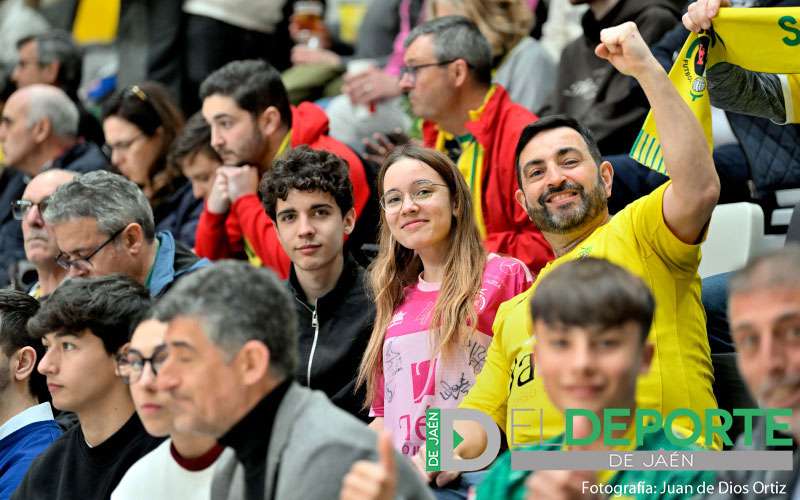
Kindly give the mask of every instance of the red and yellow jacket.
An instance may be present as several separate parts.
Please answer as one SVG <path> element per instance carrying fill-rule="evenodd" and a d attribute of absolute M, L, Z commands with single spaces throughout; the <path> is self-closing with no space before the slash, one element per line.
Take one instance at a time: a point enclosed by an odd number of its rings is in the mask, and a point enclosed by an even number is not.
<path fill-rule="evenodd" d="M 535 275 L 548 262 L 554 258 L 551 247 L 514 198 L 518 185 L 514 156 L 516 145 L 525 126 L 538 119 L 536 115 L 512 101 L 502 86 L 496 85 L 487 94 L 488 98 L 480 110 L 471 114 L 477 118 L 466 123 L 466 127 L 483 150 L 479 153 L 483 160 L 479 168 L 481 203 L 477 218 L 487 251 L 512 256 L 525 262 Z M 441 133 L 435 123 L 427 121 L 422 124 L 423 142 L 428 147 L 436 148 L 442 144 Z"/>
<path fill-rule="evenodd" d="M 246 252 L 249 261 L 253 264 L 272 268 L 282 280 L 288 278 L 291 261 L 282 248 L 272 221 L 266 213 L 257 194 L 250 194 L 235 200 L 227 214 L 213 214 L 205 207 L 198 223 L 195 248 L 198 255 L 213 260 L 236 257 Z M 353 187 L 354 205 L 358 221 L 370 197 L 370 189 L 363 161 L 348 146 L 326 135 L 328 128 L 328 118 L 321 108 L 311 103 L 304 103 L 292 108 L 291 148 L 303 145 L 337 154 L 347 162 Z"/>

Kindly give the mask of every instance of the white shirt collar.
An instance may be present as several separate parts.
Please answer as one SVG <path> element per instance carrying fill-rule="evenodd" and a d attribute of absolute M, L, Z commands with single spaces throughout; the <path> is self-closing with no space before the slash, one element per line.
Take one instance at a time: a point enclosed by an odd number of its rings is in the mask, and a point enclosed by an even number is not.
<path fill-rule="evenodd" d="M 0 440 L 4 439 L 18 430 L 30 424 L 41 421 L 54 420 L 50 403 L 46 402 L 27 409 L 17 414 L 0 427 Z"/>

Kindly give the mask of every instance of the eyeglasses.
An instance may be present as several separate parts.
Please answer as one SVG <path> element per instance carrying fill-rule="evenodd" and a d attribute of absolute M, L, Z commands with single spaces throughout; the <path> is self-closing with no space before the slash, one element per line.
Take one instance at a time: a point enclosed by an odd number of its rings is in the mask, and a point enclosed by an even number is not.
<path fill-rule="evenodd" d="M 129 349 L 126 353 L 118 355 L 116 359 L 117 367 L 120 375 L 124 383 L 129 384 L 135 384 L 140 380 L 146 364 L 149 363 L 153 374 L 157 376 L 161 368 L 168 358 L 169 352 L 166 344 L 161 344 L 154 349 L 152 354 L 149 358 L 143 356 L 137 349 Z"/>
<path fill-rule="evenodd" d="M 73 267 L 82 272 L 87 272 L 91 270 L 92 266 L 90 259 L 111 242 L 125 230 L 125 227 L 114 233 L 112 236 L 94 250 L 88 256 L 70 260 L 66 256 L 62 251 L 56 258 L 56 262 L 59 266 L 68 271 Z"/>
<path fill-rule="evenodd" d="M 441 187 L 448 188 L 446 184 L 427 182 L 422 182 L 417 184 L 416 190 L 409 194 L 413 203 L 420 204 L 426 203 L 437 191 Z M 380 203 L 385 212 L 390 215 L 399 212 L 403 205 L 406 195 L 398 190 L 391 190 L 383 195 L 380 200 Z"/>
<path fill-rule="evenodd" d="M 30 209 L 34 206 L 36 206 L 40 215 L 43 214 L 46 209 L 49 202 L 49 197 L 45 197 L 40 201 L 38 203 L 23 199 L 14 201 L 11 205 L 13 217 L 17 220 L 23 220 Z"/>
<path fill-rule="evenodd" d="M 141 133 L 128 140 L 124 141 L 119 141 L 115 143 L 111 144 L 107 143 L 103 145 L 102 149 L 106 156 L 110 157 L 115 150 L 122 153 L 128 150 L 133 144 L 145 135 Z"/>
<path fill-rule="evenodd" d="M 417 75 L 419 70 L 424 68 L 438 66 L 444 66 L 450 64 L 458 59 L 452 59 L 444 61 L 414 65 L 405 65 L 401 66 L 399 76 L 401 81 L 405 75 L 408 75 L 412 83 L 415 83 Z"/>

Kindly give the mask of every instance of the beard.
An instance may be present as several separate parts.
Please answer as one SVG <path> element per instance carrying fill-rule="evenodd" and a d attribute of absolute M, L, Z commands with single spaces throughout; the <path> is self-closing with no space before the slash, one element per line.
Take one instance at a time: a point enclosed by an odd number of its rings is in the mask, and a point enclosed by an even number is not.
<path fill-rule="evenodd" d="M 569 233 L 589 221 L 595 218 L 607 208 L 607 201 L 601 178 L 598 176 L 597 181 L 588 193 L 580 184 L 567 181 L 560 186 L 546 191 L 537 199 L 538 206 L 533 207 L 526 202 L 528 215 L 540 231 L 561 234 Z M 547 198 L 558 193 L 571 190 L 575 191 L 579 198 L 579 202 L 574 202 L 569 206 L 555 212 L 550 210 L 546 203 Z"/>

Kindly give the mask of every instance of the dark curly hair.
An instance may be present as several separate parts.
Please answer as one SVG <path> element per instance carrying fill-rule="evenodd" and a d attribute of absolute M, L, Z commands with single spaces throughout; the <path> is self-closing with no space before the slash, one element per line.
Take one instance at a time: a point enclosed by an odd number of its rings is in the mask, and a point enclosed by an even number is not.
<path fill-rule="evenodd" d="M 17 351 L 25 347 L 32 347 L 36 353 L 36 365 L 43 358 L 45 350 L 40 340 L 30 335 L 26 327 L 28 320 L 37 313 L 40 306 L 38 301 L 24 292 L 8 289 L 0 290 L 0 348 L 6 357 L 10 357 Z M 29 393 L 41 402 L 50 401 L 50 395 L 46 385 L 46 378 L 34 369 L 28 381 Z"/>
<path fill-rule="evenodd" d="M 272 168 L 263 175 L 260 185 L 259 191 L 264 208 L 271 219 L 275 222 L 277 199 L 286 200 L 291 189 L 303 191 L 321 191 L 332 195 L 341 211 L 342 215 L 346 214 L 353 206 L 353 189 L 346 162 L 337 155 L 324 151 L 311 149 L 307 146 L 301 146 L 290 151 L 283 157 L 273 162 Z"/>
<path fill-rule="evenodd" d="M 64 281 L 49 297 L 36 314 L 28 322 L 28 330 L 33 337 L 40 339 L 51 333 L 66 333 L 80 335 L 87 329 L 102 340 L 106 352 L 110 355 L 114 354 L 128 341 L 139 322 L 148 314 L 151 302 L 148 290 L 128 276 L 116 274 L 106 276 L 87 278 L 71 278 Z"/>

